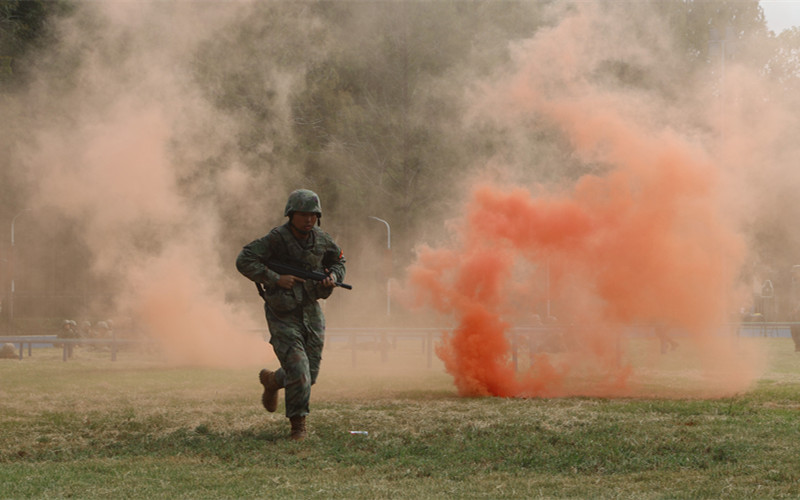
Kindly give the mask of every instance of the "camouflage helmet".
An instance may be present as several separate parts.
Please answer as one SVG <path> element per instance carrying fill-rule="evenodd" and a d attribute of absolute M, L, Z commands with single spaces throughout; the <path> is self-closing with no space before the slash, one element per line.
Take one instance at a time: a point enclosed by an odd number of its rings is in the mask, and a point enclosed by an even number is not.
<path fill-rule="evenodd" d="M 290 216 L 294 212 L 306 212 L 315 213 L 320 219 L 322 215 L 321 205 L 318 195 L 312 191 L 305 189 L 299 189 L 292 192 L 289 196 L 285 210 L 285 216 Z"/>

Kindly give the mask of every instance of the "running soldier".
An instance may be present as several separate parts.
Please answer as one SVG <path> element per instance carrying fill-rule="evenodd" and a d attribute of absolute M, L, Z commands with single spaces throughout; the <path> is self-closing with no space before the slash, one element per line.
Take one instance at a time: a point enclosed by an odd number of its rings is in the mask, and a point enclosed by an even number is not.
<path fill-rule="evenodd" d="M 281 366 L 274 372 L 267 369 L 260 370 L 259 379 L 263 386 L 262 405 L 270 412 L 276 412 L 278 401 L 278 390 L 285 388 L 286 415 L 291 423 L 291 440 L 303 440 L 306 436 L 306 417 L 309 413 L 310 389 L 318 377 L 324 340 L 325 322 L 318 300 L 329 297 L 336 282 L 341 282 L 345 275 L 345 261 L 342 251 L 329 235 L 319 228 L 322 212 L 319 196 L 310 190 L 302 189 L 290 193 L 284 215 L 289 218 L 288 222 L 271 230 L 267 235 L 250 243 L 243 248 L 236 261 L 237 268 L 244 276 L 264 287 L 265 312 L 270 334 L 270 342 Z M 323 281 L 305 280 L 290 274 L 279 274 L 268 267 L 268 260 L 308 271 L 322 272 L 326 277 Z"/>

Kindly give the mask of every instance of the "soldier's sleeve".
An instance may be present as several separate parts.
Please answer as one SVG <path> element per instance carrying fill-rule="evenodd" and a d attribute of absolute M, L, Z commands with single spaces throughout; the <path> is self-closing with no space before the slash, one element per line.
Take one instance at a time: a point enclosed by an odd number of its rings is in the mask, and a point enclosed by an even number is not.
<path fill-rule="evenodd" d="M 345 264 L 346 260 L 340 247 L 335 242 L 331 241 L 330 242 L 323 257 L 323 264 L 326 269 L 336 274 L 337 281 L 344 281 L 346 270 Z"/>
<path fill-rule="evenodd" d="M 243 247 L 236 260 L 236 266 L 239 272 L 251 280 L 258 283 L 262 283 L 269 286 L 274 286 L 280 278 L 279 274 L 267 268 L 265 264 L 272 254 L 270 243 L 270 234 L 264 237 L 256 240 Z"/>

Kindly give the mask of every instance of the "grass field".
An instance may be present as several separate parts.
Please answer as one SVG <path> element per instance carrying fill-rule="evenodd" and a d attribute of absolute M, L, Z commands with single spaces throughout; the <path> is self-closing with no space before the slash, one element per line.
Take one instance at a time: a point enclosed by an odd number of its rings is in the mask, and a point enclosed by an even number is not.
<path fill-rule="evenodd" d="M 256 366 L 227 369 L 171 367 L 153 356 L 123 351 L 113 363 L 107 353 L 79 348 L 72 360 L 62 363 L 60 349 L 40 349 L 22 360 L 0 360 L 0 498 L 10 498 L 541 498 L 800 498 L 800 359 L 789 339 L 759 339 L 769 351 L 770 369 L 750 392 L 726 399 L 607 399 L 585 398 L 541 399 L 460 398 L 439 364 L 429 369 L 417 344 L 399 347 L 383 365 L 377 352 L 362 352 L 354 369 L 350 351 L 334 346 L 326 351 L 322 375 L 312 394 L 309 438 L 299 443 L 288 441 L 288 421 L 279 413 L 270 415 L 261 408 Z M 351 429 L 369 431 L 367 436 L 350 434 Z"/>

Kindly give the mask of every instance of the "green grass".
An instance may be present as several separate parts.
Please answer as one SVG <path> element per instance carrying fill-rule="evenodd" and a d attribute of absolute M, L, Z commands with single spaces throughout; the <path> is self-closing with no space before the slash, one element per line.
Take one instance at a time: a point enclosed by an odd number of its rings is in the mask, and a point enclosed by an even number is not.
<path fill-rule="evenodd" d="M 105 353 L 79 349 L 73 360 L 62 362 L 60 350 L 36 350 L 22 361 L 0 359 L 0 497 L 161 498 L 798 498 L 800 494 L 800 360 L 787 339 L 762 339 L 770 354 L 770 369 L 751 392 L 725 399 L 609 399 L 587 398 L 541 399 L 459 398 L 440 364 L 429 370 L 416 346 L 390 353 L 389 363 L 381 366 L 378 353 L 362 351 L 354 369 L 349 352 L 336 347 L 326 353 L 319 384 L 313 389 L 309 437 L 302 443 L 289 442 L 287 418 L 262 410 L 256 366 L 227 369 L 169 367 L 157 359 L 133 353 L 120 353 L 115 363 Z M 369 436 L 352 436 L 349 430 L 368 430 Z"/>

